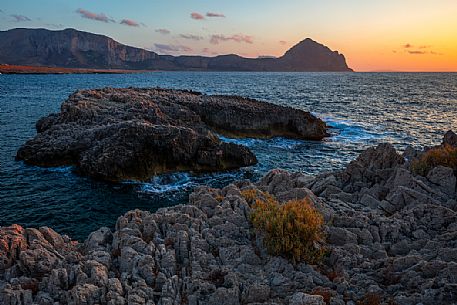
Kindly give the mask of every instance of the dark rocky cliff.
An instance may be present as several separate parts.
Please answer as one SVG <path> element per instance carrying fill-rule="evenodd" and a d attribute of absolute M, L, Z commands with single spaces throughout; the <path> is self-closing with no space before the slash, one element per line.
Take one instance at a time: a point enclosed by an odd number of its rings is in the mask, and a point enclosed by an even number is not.
<path fill-rule="evenodd" d="M 5 31 L 0 31 L 0 64 L 43 66 L 81 68 L 118 69 L 175 70 L 247 71 L 353 71 L 347 66 L 344 56 L 308 38 L 296 45 L 279 58 L 260 58 L 256 59 L 244 58 L 237 55 L 225 55 L 213 57 L 193 56 L 181 56 L 159 55 L 154 52 L 124 45 L 106 36 L 69 29 L 58 31 L 52 31 L 45 29 L 26 29 L 22 28 Z"/>
<path fill-rule="evenodd" d="M 0 32 L 0 62 L 8 64 L 52 66 L 62 67 L 95 68 L 143 68 L 148 65 L 151 65 L 153 60 L 158 58 L 158 54 L 143 49 L 131 47 L 121 44 L 106 36 L 83 32 L 72 29 L 68 29 L 61 31 L 51 31 L 44 29 L 14 29 L 12 30 Z"/>

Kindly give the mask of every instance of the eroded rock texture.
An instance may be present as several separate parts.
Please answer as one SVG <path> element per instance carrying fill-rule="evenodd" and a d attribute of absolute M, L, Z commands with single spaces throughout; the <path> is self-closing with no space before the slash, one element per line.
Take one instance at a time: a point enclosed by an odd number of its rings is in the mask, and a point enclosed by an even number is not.
<path fill-rule="evenodd" d="M 0 304 L 174 304 L 294 304 L 355 304 L 375 299 L 385 304 L 457 304 L 457 231 L 456 178 L 450 168 L 436 167 L 426 178 L 412 174 L 405 159 L 390 145 L 382 144 L 363 153 L 344 170 L 314 177 L 277 170 L 272 171 L 255 184 L 244 181 L 219 189 L 199 188 L 190 197 L 189 204 L 160 209 L 155 213 L 132 211 L 119 218 L 114 233 L 105 227 L 92 233 L 83 244 L 77 245 L 48 228 L 24 229 L 18 226 L 0 228 Z M 271 256 L 266 253 L 261 237 L 253 231 L 249 218 L 251 208 L 241 194 L 244 189 L 257 189 L 271 193 L 281 202 L 308 196 L 325 217 L 329 254 L 320 265 L 294 264 L 284 258 Z"/>
<path fill-rule="evenodd" d="M 106 89 L 79 91 L 73 94 L 62 105 L 60 113 L 50 115 L 39 120 L 36 125 L 37 135 L 22 146 L 17 153 L 17 158 L 31 164 L 42 166 L 76 165 L 80 173 L 104 180 L 117 181 L 125 179 L 136 179 L 143 180 L 160 173 L 185 170 L 200 171 L 215 171 L 231 169 L 252 165 L 258 161 L 248 148 L 237 144 L 221 142 L 213 130 L 226 134 L 238 136 L 261 137 L 282 136 L 318 140 L 326 136 L 326 125 L 319 119 L 304 111 L 239 97 L 221 96 L 208 96 L 193 92 L 157 89 Z"/>

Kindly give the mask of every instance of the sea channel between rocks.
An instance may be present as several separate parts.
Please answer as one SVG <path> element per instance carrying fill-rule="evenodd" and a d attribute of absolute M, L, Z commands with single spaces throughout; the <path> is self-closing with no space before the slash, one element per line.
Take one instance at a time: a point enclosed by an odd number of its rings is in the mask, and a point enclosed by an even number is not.
<path fill-rule="evenodd" d="M 104 227 L 90 234 L 85 243 L 78 243 L 46 227 L 35 229 L 15 225 L 0 228 L 0 304 L 207 304 L 289 304 L 294 305 L 317 304 L 457 304 L 457 213 L 455 169 L 437 165 L 424 174 L 418 174 L 411 164 L 428 151 L 409 148 L 401 155 L 389 144 L 381 144 L 365 151 L 344 169 L 312 176 L 277 169 L 270 172 L 256 183 L 240 181 L 220 189 L 199 186 L 190 196 L 188 204 L 162 208 L 154 213 L 138 210 L 130 211 L 119 218 L 114 231 Z M 295 263 L 283 257 L 268 255 L 261 236 L 254 231 L 249 217 L 253 207 L 241 193 L 247 190 L 269 193 L 281 203 L 294 199 L 309 198 L 314 206 L 324 215 L 328 254 L 319 264 Z M 55 155 L 60 150 L 45 149 L 48 139 L 61 144 L 58 134 L 68 134 L 68 125 L 75 126 L 70 105 L 66 117 L 52 115 L 37 124 L 39 135 L 18 154 L 23 160 L 30 157 L 26 150 Z M 95 147 L 90 140 L 86 146 L 73 146 L 60 155 L 60 160 L 73 162 Z M 438 148 L 457 149 L 457 135 L 449 131 Z M 84 122 L 93 122 L 92 111 L 85 112 Z M 203 125 L 196 138 L 208 133 Z M 220 145 L 217 140 L 209 136 L 211 145 Z M 96 98 L 95 93 L 86 92 L 86 97 Z M 110 138 L 101 131 L 103 141 Z M 94 135 L 99 135 L 99 129 L 94 127 Z M 94 149 L 104 151 L 102 146 Z"/>

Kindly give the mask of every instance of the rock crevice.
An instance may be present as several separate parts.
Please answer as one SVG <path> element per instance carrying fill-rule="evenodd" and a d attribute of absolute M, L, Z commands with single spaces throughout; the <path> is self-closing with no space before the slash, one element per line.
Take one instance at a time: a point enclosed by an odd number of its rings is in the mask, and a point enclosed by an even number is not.
<path fill-rule="evenodd" d="M 436 167 L 425 178 L 410 171 L 408 162 L 390 145 L 383 144 L 364 152 L 344 170 L 316 176 L 311 176 L 274 169 L 258 182 L 241 181 L 220 189 L 200 187 L 190 195 L 189 204 L 163 208 L 154 213 L 139 210 L 131 211 L 119 218 L 113 232 L 106 227 L 93 232 L 82 245 L 47 228 L 25 229 L 17 225 L 0 228 L 0 304 L 7 304 L 177 304 L 262 304 L 266 305 L 343 304 L 365 304 L 369 301 L 385 304 L 457 304 L 457 210 L 454 172 L 444 167 Z M 323 214 L 326 221 L 328 255 L 319 265 L 295 264 L 281 257 L 270 256 L 263 245 L 262 238 L 253 231 L 249 216 L 252 208 L 242 195 L 243 190 L 256 190 L 270 193 L 280 202 L 308 197 Z"/>

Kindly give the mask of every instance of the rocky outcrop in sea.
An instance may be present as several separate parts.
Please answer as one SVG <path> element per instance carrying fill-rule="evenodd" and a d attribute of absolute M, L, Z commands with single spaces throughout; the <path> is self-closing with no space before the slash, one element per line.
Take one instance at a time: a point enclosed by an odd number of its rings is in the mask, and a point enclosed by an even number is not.
<path fill-rule="evenodd" d="M 221 142 L 217 133 L 234 137 L 243 137 L 266 138 L 277 136 L 319 140 L 327 136 L 326 125 L 323 121 L 304 111 L 235 96 L 214 96 L 188 91 L 157 89 L 122 89 L 104 88 L 104 89 L 76 91 L 62 104 L 60 113 L 50 115 L 39 120 L 36 125 L 37 135 L 22 146 L 17 153 L 17 159 L 39 166 L 51 166 L 74 165 L 79 173 L 103 180 L 114 181 L 130 179 L 143 180 L 161 173 L 180 171 L 206 172 L 233 169 L 252 165 L 257 162 L 255 155 L 246 147 L 232 143 Z"/>
<path fill-rule="evenodd" d="M 156 213 L 134 210 L 117 219 L 116 229 L 102 228 L 92 233 L 84 243 L 78 243 L 47 228 L 26 229 L 16 225 L 0 228 L 0 303 L 5 304 L 206 304 L 229 305 L 250 304 L 254 305 L 359 304 L 457 304 L 457 222 L 456 177 L 452 168 L 436 166 L 425 176 L 416 175 L 411 169 L 411 162 L 425 152 L 408 148 L 402 156 L 389 144 L 381 144 L 365 151 L 343 170 L 312 176 L 280 170 L 273 170 L 256 183 L 241 181 L 219 189 L 200 187 L 191 194 L 188 204 L 159 209 Z M 270 193 L 280 202 L 308 197 L 325 217 L 328 254 L 320 264 L 293 263 L 282 257 L 269 255 L 263 245 L 263 236 L 254 230 L 250 221 L 251 206 L 241 193 L 246 190 L 257 190 Z M 447 145 L 455 145 L 457 136 L 449 132 L 444 139 Z"/>

